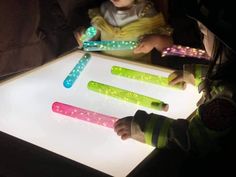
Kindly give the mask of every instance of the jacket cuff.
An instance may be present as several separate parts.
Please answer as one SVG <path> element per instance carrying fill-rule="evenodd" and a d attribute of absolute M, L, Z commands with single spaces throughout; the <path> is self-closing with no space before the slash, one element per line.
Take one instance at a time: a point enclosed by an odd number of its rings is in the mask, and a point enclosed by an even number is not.
<path fill-rule="evenodd" d="M 135 114 L 132 122 L 135 123 L 139 125 L 141 131 L 144 132 L 145 126 L 150 116 L 150 115 L 145 112 L 146 111 L 138 110 Z"/>
<path fill-rule="evenodd" d="M 146 144 L 148 144 L 154 146 L 158 148 L 163 148 L 167 145 L 168 139 L 168 135 L 169 129 L 171 125 L 174 120 L 160 115 L 151 114 L 149 119 L 145 126 L 144 137 L 145 135 L 145 140 Z"/>

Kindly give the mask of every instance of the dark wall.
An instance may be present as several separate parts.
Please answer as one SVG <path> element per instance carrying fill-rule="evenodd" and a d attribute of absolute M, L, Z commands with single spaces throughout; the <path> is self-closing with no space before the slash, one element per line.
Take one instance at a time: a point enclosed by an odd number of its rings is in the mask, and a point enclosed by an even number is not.
<path fill-rule="evenodd" d="M 77 46 L 76 42 L 73 35 L 73 28 L 80 23 L 85 23 L 87 14 L 84 13 L 82 9 L 86 9 L 86 7 L 90 1 L 78 0 L 59 0 L 61 1 L 53 0 L 48 1 L 42 0 L 8 0 L 6 1 L 0 1 L 0 77 L 32 68 L 43 64 L 48 61 L 49 61 L 63 53 L 72 49 Z M 85 18 L 73 18 L 79 15 Z"/>
<path fill-rule="evenodd" d="M 37 0 L 25 1 L 9 0 L 7 1 L 0 1 L 0 54 L 0 75 L 4 75 L 12 72 L 16 72 L 18 69 L 22 69 L 25 67 L 29 68 L 30 67 L 41 64 L 44 57 L 41 51 L 41 40 L 37 33 L 37 29 L 40 22 L 40 14 L 39 3 Z"/>

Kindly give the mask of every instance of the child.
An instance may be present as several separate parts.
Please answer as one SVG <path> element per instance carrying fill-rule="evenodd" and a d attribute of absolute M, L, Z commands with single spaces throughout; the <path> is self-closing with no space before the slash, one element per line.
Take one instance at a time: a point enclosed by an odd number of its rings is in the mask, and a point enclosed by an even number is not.
<path fill-rule="evenodd" d="M 182 119 L 174 120 L 161 115 L 149 114 L 143 111 L 137 111 L 135 115 L 118 120 L 115 125 L 115 131 L 122 139 L 133 138 L 139 141 L 161 148 L 178 148 L 188 153 L 202 157 L 217 152 L 222 149 L 228 148 L 232 145 L 235 131 L 236 109 L 236 79 L 234 74 L 236 65 L 235 56 L 235 41 L 233 36 L 235 29 L 235 22 L 233 19 L 232 12 L 227 8 L 232 6 L 228 0 L 226 6 L 220 5 L 214 1 L 210 1 L 198 0 L 193 1 L 185 0 L 178 0 L 186 9 L 188 15 L 194 19 L 198 20 L 199 27 L 204 37 L 203 42 L 208 53 L 212 58 L 212 62 L 207 70 L 195 65 L 189 65 L 184 68 L 183 72 L 178 71 L 171 74 L 170 79 L 174 74 L 174 79 L 169 83 L 172 85 L 182 82 L 187 82 L 198 86 L 199 90 L 205 93 L 196 113 L 190 120 L 184 120 Z M 160 50 L 172 44 L 171 39 L 164 36 L 150 36 L 143 40 L 135 52 L 148 52 L 154 47 Z M 228 152 L 224 150 L 223 152 Z"/>
<path fill-rule="evenodd" d="M 162 14 L 156 11 L 153 5 L 150 1 L 144 0 L 113 0 L 102 3 L 99 9 L 93 9 L 89 11 L 89 15 L 91 19 L 91 24 L 99 30 L 100 40 L 129 41 L 135 41 L 139 39 L 143 35 L 156 33 L 170 35 L 170 29 L 166 28 L 166 24 L 164 18 Z M 105 54 L 117 57 L 124 58 L 132 60 L 137 60 L 143 62 L 150 63 L 150 57 L 143 57 L 147 54 L 134 54 L 133 51 L 125 50 L 127 51 L 104 51 Z M 77 32 L 76 36 L 78 43 L 81 44 L 81 41 L 79 41 L 81 34 Z"/>

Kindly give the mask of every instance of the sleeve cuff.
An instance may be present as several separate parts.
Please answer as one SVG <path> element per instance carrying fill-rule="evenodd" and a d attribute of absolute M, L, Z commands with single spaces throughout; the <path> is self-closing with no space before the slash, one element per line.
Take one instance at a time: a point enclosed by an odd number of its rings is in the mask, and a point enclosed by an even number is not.
<path fill-rule="evenodd" d="M 133 123 L 137 123 L 135 124 L 139 125 L 141 131 L 144 132 L 144 130 L 145 126 L 149 119 L 149 116 L 151 116 L 144 111 L 138 110 L 135 114 L 133 119 Z"/>
<path fill-rule="evenodd" d="M 151 116 L 147 123 L 146 124 L 144 133 L 145 139 L 145 143 L 156 147 L 158 148 L 162 148 L 166 146 L 168 141 L 168 132 L 173 120 L 163 116 L 159 115 L 151 114 Z"/>

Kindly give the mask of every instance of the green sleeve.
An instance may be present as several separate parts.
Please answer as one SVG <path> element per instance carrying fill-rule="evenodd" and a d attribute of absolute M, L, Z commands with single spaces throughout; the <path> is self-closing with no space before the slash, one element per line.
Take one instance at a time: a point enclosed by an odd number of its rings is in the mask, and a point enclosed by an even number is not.
<path fill-rule="evenodd" d="M 175 120 L 168 118 L 164 116 L 153 114 L 148 114 L 142 110 L 142 115 L 138 118 L 141 120 L 137 120 L 137 123 L 142 124 L 141 129 L 144 133 L 145 139 L 145 143 L 154 146 L 158 148 L 170 148 L 177 147 L 185 151 L 189 152 L 193 152 L 201 156 L 211 151 L 211 152 L 219 149 L 222 142 L 222 138 L 227 136 L 231 129 L 232 123 L 236 116 L 236 108 L 234 104 L 226 99 L 222 98 L 217 98 L 200 106 L 194 115 L 191 120 L 179 119 Z M 222 114 L 221 114 L 224 109 L 224 119 L 222 119 Z M 135 116 L 140 115 L 137 111 Z"/>
<path fill-rule="evenodd" d="M 195 84 L 197 87 L 200 83 L 205 77 L 208 70 L 208 65 L 198 64 L 188 64 L 184 65 L 184 66 L 183 70 L 189 72 L 193 74 L 195 79 Z"/>
<path fill-rule="evenodd" d="M 159 115 L 151 114 L 150 118 L 145 127 L 145 131 L 144 134 L 145 138 L 145 142 L 150 145 L 152 145 L 159 148 L 162 148 L 166 146 L 168 141 L 168 131 L 173 121 L 174 120 Z"/>

